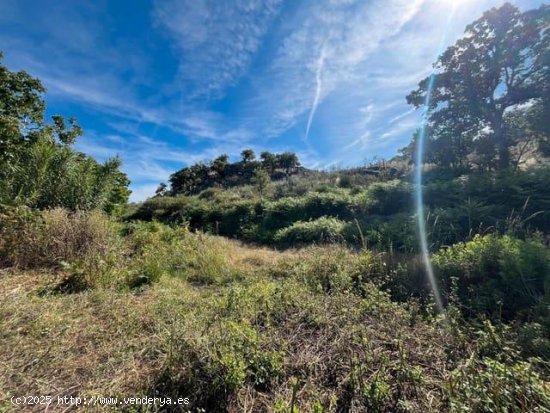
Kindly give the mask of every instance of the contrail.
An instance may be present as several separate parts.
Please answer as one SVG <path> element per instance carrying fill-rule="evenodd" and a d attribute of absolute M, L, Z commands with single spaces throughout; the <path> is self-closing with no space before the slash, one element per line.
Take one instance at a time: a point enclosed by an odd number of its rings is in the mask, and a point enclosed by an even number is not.
<path fill-rule="evenodd" d="M 317 62 L 316 75 L 316 89 L 314 98 L 311 109 L 309 115 L 304 139 L 307 141 L 310 129 L 319 101 L 322 89 L 322 72 L 324 65 L 325 56 L 326 50 L 326 39 L 323 43 L 319 57 Z"/>

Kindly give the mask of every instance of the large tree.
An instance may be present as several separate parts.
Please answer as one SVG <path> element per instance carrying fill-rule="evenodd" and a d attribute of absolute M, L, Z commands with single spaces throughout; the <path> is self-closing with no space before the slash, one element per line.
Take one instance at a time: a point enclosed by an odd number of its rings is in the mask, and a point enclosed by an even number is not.
<path fill-rule="evenodd" d="M 425 105 L 427 95 L 431 92 L 428 104 L 428 130 L 432 135 L 429 139 L 459 140 L 461 142 L 448 144 L 448 148 L 479 145 L 487 148 L 489 154 L 494 147 L 494 154 L 500 168 L 507 168 L 510 164 L 510 135 L 506 130 L 505 114 L 519 105 L 536 102 L 548 101 L 550 89 L 550 6 L 546 5 L 523 13 L 507 2 L 501 7 L 488 10 L 477 20 L 466 27 L 465 35 L 443 53 L 436 62 L 432 90 L 428 91 L 432 82 L 430 76 L 420 82 L 418 88 L 407 96 L 407 101 L 416 107 Z M 460 159 L 464 153 L 456 154 L 453 159 Z"/>
<path fill-rule="evenodd" d="M 101 208 L 108 212 L 116 211 L 127 202 L 130 191 L 128 178 L 120 169 L 121 163 L 118 158 L 112 158 L 101 164 L 92 158 L 74 150 L 72 146 L 75 141 L 83 132 L 74 118 L 67 120 L 58 115 L 53 116 L 49 124 L 44 115 L 46 105 L 43 96 L 45 90 L 40 81 L 23 71 L 13 72 L 0 63 L 0 205 L 24 205 L 37 208 L 49 208 L 58 206 L 73 209 L 84 209 Z"/>

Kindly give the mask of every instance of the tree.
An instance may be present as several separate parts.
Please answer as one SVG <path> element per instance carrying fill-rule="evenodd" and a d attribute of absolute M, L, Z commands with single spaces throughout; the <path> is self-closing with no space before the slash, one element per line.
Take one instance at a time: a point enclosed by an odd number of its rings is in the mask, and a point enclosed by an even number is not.
<path fill-rule="evenodd" d="M 298 158 L 296 154 L 291 152 L 284 152 L 284 153 L 276 155 L 277 166 L 278 166 L 284 169 L 287 175 L 289 175 L 291 170 L 295 169 L 299 166 L 299 162 Z"/>
<path fill-rule="evenodd" d="M 165 182 L 161 182 L 155 191 L 155 197 L 162 197 L 168 195 L 169 192 L 167 184 Z"/>
<path fill-rule="evenodd" d="M 186 167 L 176 172 L 170 176 L 169 180 L 171 184 L 171 193 L 176 194 L 182 193 L 185 194 L 191 194 L 196 193 L 207 187 L 209 180 L 209 174 L 210 168 L 204 162 L 200 162 L 187 167 Z"/>
<path fill-rule="evenodd" d="M 44 120 L 45 104 L 43 97 L 45 90 L 40 81 L 23 71 L 13 72 L 0 63 L 0 204 L 11 205 L 24 205 L 35 208 L 43 208 L 62 207 L 70 209 L 85 209 L 100 208 L 110 213 L 118 212 L 127 201 L 130 193 L 128 189 L 129 181 L 126 175 L 120 171 L 121 163 L 119 158 L 112 158 L 101 164 L 85 154 L 75 151 L 72 147 L 75 140 L 84 133 L 74 118 L 67 120 L 58 115 L 53 115 L 51 124 Z"/>
<path fill-rule="evenodd" d="M 218 157 L 213 161 L 212 166 L 212 170 L 216 172 L 219 177 L 223 177 L 225 173 L 225 171 L 229 163 L 229 156 L 226 154 L 222 154 L 222 155 Z"/>
<path fill-rule="evenodd" d="M 7 182 L 8 176 L 16 172 L 12 169 L 17 165 L 21 153 L 28 144 L 25 133 L 37 129 L 43 122 L 45 103 L 41 97 L 45 90 L 40 81 L 23 71 L 11 72 L 7 67 L 0 63 L 0 177 L 0 182 Z M 4 55 L 0 52 L 0 62 Z"/>
<path fill-rule="evenodd" d="M 517 169 L 529 159 L 536 159 L 538 153 L 545 157 L 545 146 L 548 142 L 549 135 L 542 127 L 541 119 L 543 108 L 539 105 L 532 105 L 522 108 L 517 108 L 504 114 L 505 128 L 507 138 L 511 146 L 511 158 L 512 166 Z"/>
<path fill-rule="evenodd" d="M 434 140 L 442 139 L 448 140 L 458 136 L 465 142 L 485 141 L 496 148 L 499 168 L 507 168 L 510 163 L 510 145 L 509 136 L 506 132 L 505 113 L 512 108 L 530 101 L 547 99 L 550 88 L 549 30 L 548 25 L 550 6 L 545 4 L 538 9 L 522 13 L 515 7 L 507 3 L 500 7 L 487 10 L 482 17 L 466 27 L 465 36 L 444 52 L 436 61 L 433 87 L 428 105 L 428 126 Z M 425 105 L 431 78 L 420 81 L 418 88 L 407 96 L 407 102 L 417 107 Z"/>
<path fill-rule="evenodd" d="M 254 170 L 252 177 L 252 182 L 255 186 L 259 194 L 262 200 L 265 192 L 271 181 L 270 176 L 263 168 L 258 168 Z"/>
<path fill-rule="evenodd" d="M 260 156 L 262 163 L 262 167 L 272 175 L 276 168 L 276 156 L 268 151 L 263 151 Z"/>
<path fill-rule="evenodd" d="M 242 161 L 243 163 L 247 163 L 253 161 L 255 158 L 255 154 L 253 150 L 251 149 L 246 149 L 241 152 Z"/>

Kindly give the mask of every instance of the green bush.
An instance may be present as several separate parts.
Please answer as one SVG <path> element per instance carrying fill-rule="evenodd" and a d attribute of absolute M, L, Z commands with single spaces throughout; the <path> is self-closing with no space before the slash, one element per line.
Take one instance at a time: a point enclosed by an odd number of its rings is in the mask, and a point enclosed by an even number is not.
<path fill-rule="evenodd" d="M 222 242 L 200 233 L 196 234 L 191 234 L 186 227 L 172 227 L 156 222 L 150 223 L 139 223 L 129 224 L 126 230 L 126 242 L 133 253 L 130 261 L 127 265 L 128 270 L 145 283 L 158 281 L 162 276 L 171 276 L 181 278 L 197 284 L 222 284 L 235 279 L 238 275 L 227 263 L 227 253 Z"/>
<path fill-rule="evenodd" d="M 350 175 L 340 175 L 338 179 L 338 186 L 341 188 L 350 188 L 352 185 L 352 179 Z"/>
<path fill-rule="evenodd" d="M 472 241 L 456 244 L 451 247 L 443 249 L 433 256 L 433 261 L 440 278 L 447 288 L 454 277 L 458 280 L 458 294 L 466 312 L 472 315 L 485 314 L 510 319 L 532 309 L 539 304 L 544 297 L 548 297 L 550 282 L 550 252 L 539 239 L 520 240 L 510 236 L 488 235 L 484 236 L 476 235 Z"/>
<path fill-rule="evenodd" d="M 548 412 L 550 408 L 550 393 L 548 389 L 548 385 L 540 376 L 529 362 L 505 363 L 490 358 L 476 359 L 472 358 L 462 364 L 451 373 L 450 386 L 450 412 L 463 412 L 467 411 L 483 413 L 496 412 Z"/>
<path fill-rule="evenodd" d="M 390 182 L 380 183 L 375 183 L 369 186 L 366 192 L 366 199 L 367 203 L 371 203 L 368 208 L 368 212 L 372 214 L 385 215 L 390 215 L 406 211 L 410 211 L 412 206 L 412 189 L 410 185 L 400 180 L 395 180 Z"/>
<path fill-rule="evenodd" d="M 309 221 L 300 221 L 280 230 L 275 233 L 274 240 L 278 244 L 286 246 L 316 243 L 334 243 L 342 240 L 342 233 L 346 223 L 336 218 L 322 217 L 321 218 Z"/>
<path fill-rule="evenodd" d="M 536 322 L 526 323 L 519 328 L 517 341 L 524 354 L 528 356 L 533 356 L 542 358 L 544 360 L 550 360 L 550 334 L 548 328 Z"/>
<path fill-rule="evenodd" d="M 150 221 L 154 220 L 169 221 L 174 221 L 183 218 L 185 209 L 190 204 L 190 199 L 182 196 L 176 197 L 156 197 L 150 198 L 138 205 L 137 209 L 133 209 L 128 215 L 124 216 L 124 220 L 139 220 Z"/>
<path fill-rule="evenodd" d="M 416 223 L 413 216 L 407 213 L 401 213 L 388 217 L 377 216 L 368 219 L 355 220 L 346 224 L 344 231 L 344 236 L 349 243 L 353 245 L 360 245 L 379 250 L 409 252 L 418 250 L 418 244 L 416 228 Z"/>

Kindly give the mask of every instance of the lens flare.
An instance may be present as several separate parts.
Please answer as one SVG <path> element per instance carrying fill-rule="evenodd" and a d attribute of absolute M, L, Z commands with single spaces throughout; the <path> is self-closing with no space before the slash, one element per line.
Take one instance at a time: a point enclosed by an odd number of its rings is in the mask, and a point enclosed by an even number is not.
<path fill-rule="evenodd" d="M 430 258 L 426 228 L 422 187 L 422 167 L 424 151 L 424 145 L 429 112 L 429 107 L 436 76 L 434 67 L 430 75 L 427 89 L 416 148 L 415 183 L 415 199 L 416 213 L 421 254 L 427 277 L 432 290 L 436 306 L 439 312 L 444 313 L 443 303 L 438 285 Z M 443 50 L 447 37 L 447 31 L 445 31 L 441 39 L 437 54 L 438 58 Z M 446 28 L 450 26 L 456 7 L 452 7 L 447 21 Z"/>

